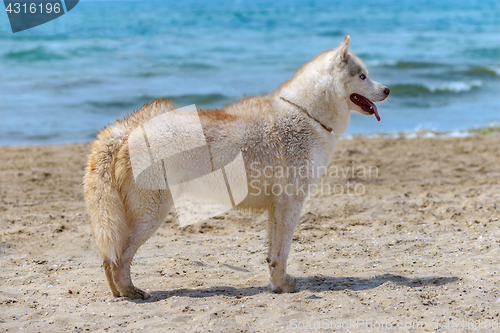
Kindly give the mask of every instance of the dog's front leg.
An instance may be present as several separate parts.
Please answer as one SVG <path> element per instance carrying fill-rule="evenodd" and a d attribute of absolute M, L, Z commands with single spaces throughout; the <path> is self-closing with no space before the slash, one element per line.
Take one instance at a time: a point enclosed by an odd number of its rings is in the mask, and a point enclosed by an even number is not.
<path fill-rule="evenodd" d="M 295 279 L 291 276 L 287 275 L 286 270 L 287 261 L 294 233 L 298 223 L 304 200 L 303 198 L 286 197 L 277 199 L 279 201 L 272 209 L 275 212 L 270 212 L 269 227 L 270 233 L 268 257 L 267 259 L 270 271 L 270 282 L 272 290 L 277 293 L 294 291 L 295 287 Z"/>

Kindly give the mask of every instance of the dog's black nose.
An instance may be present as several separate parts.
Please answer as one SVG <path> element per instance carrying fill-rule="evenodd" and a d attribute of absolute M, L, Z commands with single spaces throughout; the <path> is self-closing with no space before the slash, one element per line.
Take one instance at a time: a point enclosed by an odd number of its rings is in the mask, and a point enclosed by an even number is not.
<path fill-rule="evenodd" d="M 384 90 L 384 93 L 387 95 L 389 95 L 390 91 L 390 89 L 386 87 Z"/>

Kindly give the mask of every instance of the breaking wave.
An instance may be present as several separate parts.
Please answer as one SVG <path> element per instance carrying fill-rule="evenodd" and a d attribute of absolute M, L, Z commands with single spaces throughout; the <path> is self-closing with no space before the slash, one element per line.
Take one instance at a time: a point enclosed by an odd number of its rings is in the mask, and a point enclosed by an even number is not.
<path fill-rule="evenodd" d="M 470 82 L 460 81 L 445 82 L 432 84 L 404 84 L 394 85 L 390 87 L 392 92 L 399 95 L 429 95 L 447 93 L 462 93 L 471 91 L 482 86 L 483 82 L 479 80 L 474 80 Z"/>
<path fill-rule="evenodd" d="M 405 139 L 428 138 L 446 138 L 465 137 L 479 135 L 483 135 L 496 134 L 500 133 L 500 125 L 497 123 L 492 123 L 485 127 L 475 127 L 477 128 L 458 130 L 460 129 L 445 131 L 440 131 L 419 125 L 413 130 L 388 133 L 378 132 L 363 134 L 344 134 L 340 136 L 340 138 L 349 140 L 361 137 L 366 138 L 381 138 L 400 139 L 405 138 Z"/>

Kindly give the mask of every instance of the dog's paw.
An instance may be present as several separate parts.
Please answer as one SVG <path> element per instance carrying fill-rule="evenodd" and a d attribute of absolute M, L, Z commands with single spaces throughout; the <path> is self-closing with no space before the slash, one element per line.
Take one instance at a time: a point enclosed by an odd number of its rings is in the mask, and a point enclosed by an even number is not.
<path fill-rule="evenodd" d="M 151 295 L 148 293 L 138 288 L 134 287 L 132 287 L 125 293 L 123 293 L 123 296 L 132 299 L 141 299 L 145 300 L 149 298 Z"/>
<path fill-rule="evenodd" d="M 273 284 L 271 281 L 271 288 L 273 292 L 278 293 L 290 293 L 296 291 L 296 280 L 293 276 L 287 275 L 286 275 L 285 279 L 283 279 L 282 283 L 278 284 Z"/>

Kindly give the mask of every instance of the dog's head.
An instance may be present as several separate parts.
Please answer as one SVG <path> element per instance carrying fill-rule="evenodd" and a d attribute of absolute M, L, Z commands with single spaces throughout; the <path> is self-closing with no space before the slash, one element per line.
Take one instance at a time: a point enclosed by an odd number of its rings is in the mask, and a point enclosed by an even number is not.
<path fill-rule="evenodd" d="M 332 71 L 340 71 L 346 94 L 345 95 L 350 110 L 357 111 L 366 115 L 375 115 L 380 122 L 380 117 L 376 106 L 373 102 L 379 102 L 385 100 L 391 91 L 381 84 L 370 79 L 368 75 L 368 71 L 364 63 L 355 55 L 349 51 L 350 36 L 346 36 L 336 49 L 333 50 L 332 65 Z"/>
<path fill-rule="evenodd" d="M 380 120 L 377 109 L 374 103 L 384 100 L 389 95 L 389 88 L 369 79 L 367 68 L 359 58 L 349 51 L 350 36 L 346 37 L 335 49 L 322 52 L 311 61 L 300 68 L 292 78 L 277 89 L 276 94 L 280 97 L 292 102 L 308 112 L 312 116 L 322 124 L 332 129 L 337 134 L 343 133 L 348 126 L 351 109 L 366 115 L 374 115 Z"/>

